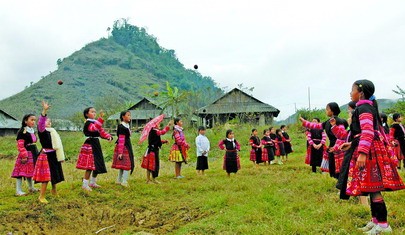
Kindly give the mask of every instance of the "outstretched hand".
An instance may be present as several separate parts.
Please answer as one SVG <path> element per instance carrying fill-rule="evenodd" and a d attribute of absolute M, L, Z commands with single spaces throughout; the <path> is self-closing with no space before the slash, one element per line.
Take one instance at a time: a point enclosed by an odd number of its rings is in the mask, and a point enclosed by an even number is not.
<path fill-rule="evenodd" d="M 168 126 L 173 126 L 174 122 L 174 120 L 170 120 L 168 124 Z"/>
<path fill-rule="evenodd" d="M 99 115 L 100 118 L 103 118 L 105 114 L 103 110 L 100 110 Z"/>
<path fill-rule="evenodd" d="M 49 103 L 44 100 L 42 102 L 42 106 L 44 110 L 48 110 L 50 107 Z"/>
<path fill-rule="evenodd" d="M 300 116 L 299 119 L 301 122 L 305 122 L 306 120 Z"/>

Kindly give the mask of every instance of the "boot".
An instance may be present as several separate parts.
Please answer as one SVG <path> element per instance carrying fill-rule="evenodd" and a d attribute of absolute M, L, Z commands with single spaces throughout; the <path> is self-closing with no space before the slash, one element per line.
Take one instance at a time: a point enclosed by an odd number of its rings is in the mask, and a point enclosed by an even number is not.
<path fill-rule="evenodd" d="M 123 172 L 124 171 L 120 169 L 118 175 L 117 179 L 116 184 L 119 184 L 119 186 L 122 182 Z"/>
<path fill-rule="evenodd" d="M 22 178 L 17 178 L 16 181 L 17 179 L 16 184 L 16 196 L 25 196 L 26 194 L 26 193 L 22 191 Z"/>
<path fill-rule="evenodd" d="M 29 192 L 34 193 L 39 191 L 39 190 L 35 188 L 33 182 L 32 178 L 26 178 L 27 180 L 28 185 L 29 189 Z"/>
<path fill-rule="evenodd" d="M 129 172 L 130 171 L 127 170 L 123 171 L 122 178 L 122 180 L 121 185 L 125 187 L 128 187 L 129 186 L 127 181 L 129 176 Z"/>

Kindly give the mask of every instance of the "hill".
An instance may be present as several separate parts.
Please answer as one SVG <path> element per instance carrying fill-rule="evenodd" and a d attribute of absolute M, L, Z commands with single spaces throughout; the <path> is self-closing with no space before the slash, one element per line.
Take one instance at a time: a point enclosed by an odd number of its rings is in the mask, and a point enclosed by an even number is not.
<path fill-rule="evenodd" d="M 58 68 L 34 84 L 17 94 L 0 101 L 0 108 L 20 119 L 25 113 L 31 112 L 38 113 L 40 100 L 47 99 L 53 106 L 50 114 L 56 118 L 67 118 L 82 110 L 87 106 L 96 106 L 107 101 L 115 105 L 132 103 L 145 96 L 152 97 L 166 88 L 166 81 L 182 90 L 191 91 L 204 91 L 202 99 L 196 105 L 201 106 L 211 101 L 221 94 L 222 90 L 218 88 L 213 80 L 209 77 L 203 76 L 195 70 L 187 69 L 177 58 L 174 50 L 169 50 L 162 47 L 157 43 L 157 38 L 147 33 L 145 29 L 130 24 L 125 20 L 119 20 L 114 23 L 110 36 L 88 44 L 68 57 L 57 60 Z M 64 85 L 58 85 L 57 80 L 62 80 Z"/>

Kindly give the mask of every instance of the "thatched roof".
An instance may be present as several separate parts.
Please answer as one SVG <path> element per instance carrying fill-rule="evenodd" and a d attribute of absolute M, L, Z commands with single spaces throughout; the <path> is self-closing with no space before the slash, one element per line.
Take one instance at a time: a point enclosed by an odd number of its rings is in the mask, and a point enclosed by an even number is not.
<path fill-rule="evenodd" d="M 237 88 L 235 88 L 215 101 L 211 104 L 203 107 L 197 110 L 197 114 L 200 116 L 204 116 L 210 114 L 222 114 L 245 113 L 271 113 L 276 118 L 280 112 L 278 109 L 255 98 L 249 95 Z"/>
<path fill-rule="evenodd" d="M 19 121 L 15 118 L 8 114 L 2 110 L 0 110 L 0 129 L 19 129 L 21 125 Z"/>
<path fill-rule="evenodd" d="M 167 112 L 163 110 L 160 106 L 154 103 L 148 99 L 147 98 L 143 98 L 134 105 L 128 109 L 130 111 L 132 120 L 148 120 L 157 116 L 163 113 L 167 116 L 168 116 Z M 108 118 L 108 120 L 117 120 L 121 119 L 119 117 L 120 113 L 116 113 Z"/>

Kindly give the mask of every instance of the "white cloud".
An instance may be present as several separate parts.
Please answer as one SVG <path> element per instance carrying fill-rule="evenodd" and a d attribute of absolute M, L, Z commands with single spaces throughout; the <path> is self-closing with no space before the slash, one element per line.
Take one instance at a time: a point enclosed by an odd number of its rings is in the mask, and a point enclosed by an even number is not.
<path fill-rule="evenodd" d="M 297 108 L 308 107 L 307 90 L 311 86 L 311 102 L 313 106 L 322 107 L 331 100 L 343 104 L 349 100 L 349 90 L 353 81 L 360 78 L 370 79 L 376 84 L 378 97 L 395 98 L 395 94 L 391 91 L 397 84 L 404 87 L 405 35 L 405 2 L 399 0 L 395 1 L 263 1 L 256 0 L 244 1 L 183 1 L 179 0 L 165 1 L 150 0 L 138 1 L 78 1 L 24 1 L 18 0 L 2 4 L 0 11 L 0 22 L 2 26 L 2 37 L 0 37 L 0 79 L 3 89 L 0 98 L 4 98 L 22 90 L 31 81 L 36 81 L 56 68 L 56 59 L 68 56 L 88 43 L 107 35 L 106 28 L 119 18 L 129 18 L 131 23 L 148 29 L 148 32 L 156 36 L 162 46 L 174 50 L 182 63 L 190 69 L 194 64 L 199 64 L 199 71 L 204 75 L 210 76 L 222 86 L 233 87 L 241 83 L 250 87 L 255 86 L 254 96 L 282 110 L 280 117 L 284 118 L 294 112 L 295 103 Z"/>

